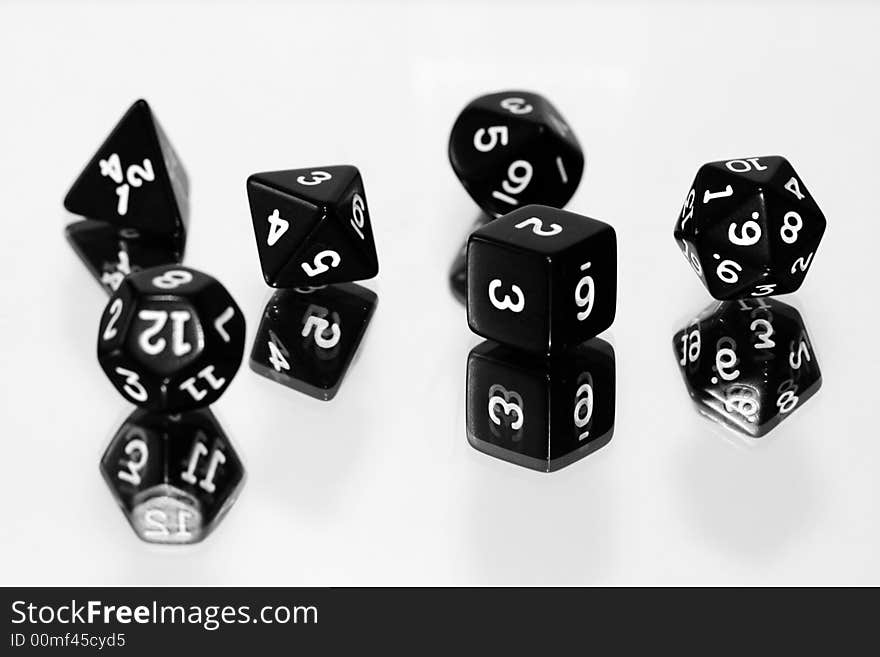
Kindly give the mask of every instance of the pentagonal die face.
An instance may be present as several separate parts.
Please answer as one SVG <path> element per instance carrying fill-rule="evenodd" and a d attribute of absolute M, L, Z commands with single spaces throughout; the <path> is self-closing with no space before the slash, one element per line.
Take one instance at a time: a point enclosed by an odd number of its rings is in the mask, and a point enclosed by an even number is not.
<path fill-rule="evenodd" d="M 584 167 L 584 156 L 577 139 L 568 124 L 548 100 L 538 94 L 521 91 L 506 91 L 482 96 L 469 103 L 458 117 L 452 129 L 449 144 L 449 157 L 453 170 L 469 194 L 486 213 L 497 217 L 524 205 L 539 204 L 560 208 L 565 205 L 577 189 Z"/>
<path fill-rule="evenodd" d="M 676 222 L 674 236 L 684 254 L 713 297 L 723 300 L 790 293 L 799 288 L 811 265 L 826 225 L 824 216 L 800 178 L 784 157 L 764 156 L 713 162 L 701 167 Z"/>
<path fill-rule="evenodd" d="M 172 412 L 206 406 L 218 399 L 236 374 L 243 355 L 245 326 L 243 315 L 234 300 L 218 281 L 198 271 L 177 265 L 149 269 L 127 277 L 108 303 L 99 325 L 98 356 L 100 364 L 114 385 L 126 399 L 145 409 Z"/>
<path fill-rule="evenodd" d="M 616 236 L 612 227 L 599 221 L 546 206 L 526 206 L 488 224 L 470 235 L 467 258 L 468 320 L 471 330 L 484 337 L 535 353 L 560 353 L 593 337 L 611 325 L 616 311 Z"/>
<path fill-rule="evenodd" d="M 532 469 L 548 472 L 560 469 L 607 445 L 613 434 L 615 411 L 615 362 L 613 348 L 601 339 L 594 339 L 575 349 L 562 358 L 543 359 L 487 341 L 473 349 L 468 357 L 466 395 L 467 438 L 474 448 L 497 458 Z"/>
<path fill-rule="evenodd" d="M 673 337 L 673 345 L 689 394 L 701 412 L 735 430 L 753 437 L 762 437 L 811 397 L 821 387 L 821 375 L 814 350 L 800 314 L 792 307 L 773 299 L 746 299 L 712 304 Z"/>
<path fill-rule="evenodd" d="M 129 416 L 114 437 L 101 460 L 100 468 L 104 478 L 135 532 L 144 541 L 163 544 L 184 544 L 198 542 L 208 535 L 219 522 L 234 502 L 244 478 L 244 469 L 228 438 L 209 409 L 203 409 L 172 416 L 137 410 Z"/>

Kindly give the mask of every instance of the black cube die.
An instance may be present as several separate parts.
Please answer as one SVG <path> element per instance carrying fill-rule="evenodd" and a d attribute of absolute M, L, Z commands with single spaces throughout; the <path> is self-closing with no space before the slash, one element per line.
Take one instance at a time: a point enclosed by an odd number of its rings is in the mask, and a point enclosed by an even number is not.
<path fill-rule="evenodd" d="M 487 341 L 474 348 L 468 356 L 466 395 L 466 423 L 469 443 L 476 449 L 492 456 L 524 467 L 547 472 L 558 470 L 596 451 L 612 439 L 615 416 L 615 360 L 613 347 L 598 337 L 574 349 L 561 358 L 540 358 Z"/>
<path fill-rule="evenodd" d="M 475 231 L 469 239 L 467 261 L 468 297 L 468 322 L 471 330 L 484 337 L 535 353 L 549 354 L 565 351 L 597 335 L 612 324 L 616 310 L 616 234 L 611 226 L 600 221 L 546 206 L 530 205 L 512 212 Z"/>

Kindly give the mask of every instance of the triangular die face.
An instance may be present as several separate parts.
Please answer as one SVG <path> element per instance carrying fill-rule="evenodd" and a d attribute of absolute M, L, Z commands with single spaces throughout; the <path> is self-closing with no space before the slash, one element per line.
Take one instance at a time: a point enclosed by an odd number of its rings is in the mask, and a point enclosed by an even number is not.
<path fill-rule="evenodd" d="M 735 177 L 729 172 L 716 166 L 717 162 L 701 166 L 693 183 L 694 199 L 693 229 L 697 235 L 732 216 L 743 206 L 754 199 L 758 190 L 754 183 Z"/>
<path fill-rule="evenodd" d="M 248 180 L 247 188 L 256 242 L 264 278 L 269 285 L 278 286 L 278 275 L 302 247 L 306 238 L 315 228 L 324 216 L 324 210 L 310 203 L 263 184 L 254 175 Z"/>
<path fill-rule="evenodd" d="M 276 279 L 276 286 L 284 288 L 291 287 L 320 286 L 328 284 L 361 280 L 374 276 L 377 270 L 366 260 L 362 251 L 338 223 L 331 218 L 323 220 L 305 239 L 301 248 L 287 263 Z"/>
<path fill-rule="evenodd" d="M 755 191 L 735 197 L 738 205 L 733 206 L 728 203 L 724 213 L 704 218 L 697 241 L 698 251 L 714 250 L 710 255 L 714 258 L 715 252 L 724 258 L 743 265 L 748 263 L 755 269 L 761 270 L 769 262 L 770 252 L 769 218 L 763 195 Z"/>
<path fill-rule="evenodd" d="M 153 115 L 153 123 L 155 127 L 166 170 L 184 225 L 187 225 L 189 217 L 189 179 L 181 160 L 172 146 L 159 121 Z"/>
<path fill-rule="evenodd" d="M 821 211 L 802 180 L 788 161 L 783 159 L 783 161 L 774 175 L 766 186 L 773 195 L 793 206 L 798 207 L 813 215 L 822 215 Z"/>
<path fill-rule="evenodd" d="M 184 230 L 184 220 L 169 179 L 151 111 L 146 101 L 139 100 L 131 106 L 72 186 L 64 200 L 67 211 L 89 218 L 160 234 L 181 234 Z"/>
<path fill-rule="evenodd" d="M 704 273 L 704 282 L 711 295 L 716 299 L 721 300 L 736 299 L 747 295 L 767 279 L 768 273 L 765 265 L 755 265 L 749 260 L 731 256 L 717 249 L 713 250 L 710 245 L 708 249 L 698 250 L 699 259 Z"/>
<path fill-rule="evenodd" d="M 787 194 L 781 196 L 777 190 L 772 190 L 767 193 L 768 231 L 770 238 L 770 251 L 774 265 L 775 275 L 779 285 L 778 294 L 793 292 L 799 288 L 814 260 L 818 247 L 826 228 L 825 216 L 818 209 L 814 212 L 810 206 L 798 203 L 797 199 Z"/>
<path fill-rule="evenodd" d="M 306 168 L 260 173 L 251 176 L 251 180 L 261 183 L 266 186 L 293 197 L 308 201 L 314 205 L 326 207 L 336 202 L 350 186 L 355 178 L 359 175 L 356 167 L 347 165 L 336 165 L 332 166 L 319 166 Z"/>
<path fill-rule="evenodd" d="M 378 261 L 368 205 L 361 178 L 359 173 L 333 208 L 332 217 L 341 229 L 340 235 L 351 243 L 355 251 L 359 252 L 365 273 L 373 272 L 372 274 L 363 276 L 359 280 L 366 278 L 371 278 L 378 273 Z"/>
<path fill-rule="evenodd" d="M 784 163 L 785 159 L 779 156 L 752 156 L 743 158 L 737 158 L 709 163 L 706 166 L 759 186 L 765 184 L 773 178 L 780 166 Z"/>

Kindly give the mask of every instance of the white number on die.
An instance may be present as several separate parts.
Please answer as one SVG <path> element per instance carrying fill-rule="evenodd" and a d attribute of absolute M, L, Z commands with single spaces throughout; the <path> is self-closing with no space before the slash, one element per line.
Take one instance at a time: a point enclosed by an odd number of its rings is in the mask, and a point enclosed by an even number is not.
<path fill-rule="evenodd" d="M 118 333 L 116 325 L 120 318 L 123 308 L 123 302 L 121 298 L 115 298 L 108 309 L 110 317 L 101 338 L 105 341 L 109 340 L 115 337 Z"/>
<path fill-rule="evenodd" d="M 695 363 L 699 357 L 701 350 L 701 333 L 699 328 L 694 328 L 688 333 L 684 333 L 681 337 L 681 345 L 682 355 L 680 361 L 680 365 L 685 366 L 688 362 Z"/>
<path fill-rule="evenodd" d="M 188 468 L 180 474 L 182 481 L 194 486 L 198 481 L 195 475 L 196 468 L 201 457 L 208 455 L 209 451 L 206 445 L 202 441 L 205 435 L 200 433 L 199 438 L 194 444 L 190 456 Z M 225 464 L 226 458 L 223 452 L 216 448 L 211 456 L 204 478 L 197 485 L 210 494 L 216 491 L 214 480 L 219 466 Z"/>
<path fill-rule="evenodd" d="M 525 99 L 517 97 L 504 98 L 500 103 L 501 107 L 513 114 L 527 114 L 533 112 L 533 106 L 527 103 Z"/>
<path fill-rule="evenodd" d="M 117 472 L 118 479 L 125 481 L 135 486 L 139 486 L 142 479 L 140 473 L 147 464 L 149 455 L 148 447 L 145 441 L 146 437 L 139 428 L 133 428 L 129 432 L 129 439 L 124 449 L 125 454 L 129 457 L 125 465 L 125 469 Z M 139 437 L 134 438 L 130 438 L 135 435 Z"/>
<path fill-rule="evenodd" d="M 147 401 L 148 395 L 146 388 L 141 384 L 139 374 L 123 367 L 116 367 L 115 372 L 125 378 L 125 384 L 123 387 L 124 392 L 134 401 L 142 403 Z"/>
<path fill-rule="evenodd" d="M 557 235 L 563 231 L 562 226 L 556 223 L 551 223 L 549 229 L 545 229 L 543 221 L 537 217 L 532 217 L 518 223 L 514 226 L 517 230 L 529 226 L 531 226 L 533 234 L 542 237 L 549 237 Z"/>
<path fill-rule="evenodd" d="M 580 385 L 577 390 L 575 397 L 576 401 L 574 409 L 574 424 L 578 430 L 588 426 L 592 419 L 593 409 L 594 404 L 593 399 L 593 389 L 590 383 L 588 382 Z M 580 441 L 589 437 L 589 430 L 579 433 L 578 440 Z"/>
<path fill-rule="evenodd" d="M 797 241 L 799 232 L 803 227 L 803 220 L 797 212 L 791 211 L 785 214 L 783 220 L 783 225 L 780 231 L 780 238 L 787 244 L 792 244 Z"/>
<path fill-rule="evenodd" d="M 306 262 L 302 263 L 301 267 L 309 277 L 314 277 L 327 272 L 332 268 L 338 267 L 341 262 L 341 257 L 336 251 L 330 250 L 325 250 L 318 253 L 314 258 L 313 264 Z M 329 260 L 329 265 L 324 262 L 325 258 Z"/>
<path fill-rule="evenodd" d="M 734 369 L 738 360 L 736 352 L 732 348 L 725 347 L 717 350 L 715 362 L 715 368 L 721 378 L 726 381 L 732 381 L 738 378 L 740 374 L 739 369 Z"/>
<path fill-rule="evenodd" d="M 325 181 L 330 180 L 332 177 L 330 173 L 318 170 L 310 172 L 309 177 L 302 175 L 298 176 L 296 180 L 300 184 L 310 186 L 318 185 Z"/>
<path fill-rule="evenodd" d="M 332 323 L 323 317 L 313 314 L 309 314 L 306 319 L 301 332 L 302 337 L 307 337 L 311 334 L 316 345 L 323 349 L 330 349 L 334 347 L 338 344 L 341 337 L 341 329 L 337 323 Z M 330 336 L 325 338 L 325 333 L 329 331 Z M 327 313 L 326 309 L 319 309 Z"/>
<path fill-rule="evenodd" d="M 182 270 L 169 270 L 152 279 L 152 285 L 157 288 L 165 290 L 174 289 L 182 285 L 189 283 L 194 279 L 190 272 Z"/>
<path fill-rule="evenodd" d="M 524 415 L 523 404 L 521 396 L 514 391 L 508 392 L 503 386 L 495 385 L 490 390 L 490 397 L 488 403 L 488 414 L 491 421 L 498 426 L 502 426 L 502 421 L 495 410 L 500 407 L 505 416 L 514 416 L 510 424 L 510 428 L 516 431 L 522 428 L 524 421 Z M 503 393 L 504 397 L 496 393 Z"/>
<path fill-rule="evenodd" d="M 267 246 L 274 246 L 282 236 L 286 233 L 289 228 L 289 222 L 281 217 L 278 209 L 275 209 L 267 218 L 269 225 L 269 232 L 267 238 Z"/>
<path fill-rule="evenodd" d="M 272 331 L 269 331 L 270 339 L 268 342 L 269 356 L 269 362 L 276 371 L 280 373 L 282 370 L 289 371 L 291 367 L 286 357 L 289 353 L 282 343 Z"/>
<path fill-rule="evenodd" d="M 577 320 L 584 321 L 590 314 L 594 305 L 595 295 L 595 283 L 593 277 L 589 275 L 585 275 L 579 281 L 575 289 L 575 300 L 577 307 L 582 309 L 577 314 Z M 587 262 L 580 266 L 580 271 L 586 271 L 591 267 L 591 263 Z"/>
<path fill-rule="evenodd" d="M 520 203 L 514 196 L 520 194 L 529 184 L 533 175 L 533 167 L 528 161 L 522 160 L 516 160 L 510 164 L 507 173 L 507 179 L 503 181 L 501 185 L 503 192 L 495 190 L 491 193 L 493 197 L 512 206 L 516 206 Z"/>
<path fill-rule="evenodd" d="M 141 350 L 148 355 L 155 356 L 160 354 L 166 349 L 166 340 L 160 337 L 154 341 L 153 340 L 164 327 L 170 317 L 171 323 L 172 353 L 176 356 L 182 356 L 192 351 L 192 345 L 184 340 L 186 322 L 191 319 L 191 312 L 183 310 L 168 311 L 144 309 L 138 312 L 138 318 L 145 322 L 152 322 L 152 326 L 143 330 L 138 339 L 138 344 Z"/>
<path fill-rule="evenodd" d="M 488 292 L 490 301 L 494 307 L 500 310 L 510 310 L 515 313 L 519 313 L 524 309 L 525 301 L 524 295 L 521 288 L 517 285 L 513 284 L 510 289 L 512 293 L 518 299 L 514 302 L 510 295 L 505 295 L 503 299 L 499 299 L 496 295 L 497 290 L 502 286 L 501 280 L 496 278 L 489 283 Z"/>
<path fill-rule="evenodd" d="M 488 128 L 480 128 L 474 134 L 473 142 L 475 149 L 481 152 L 488 152 L 494 149 L 499 143 L 503 146 L 507 146 L 509 137 L 507 126 L 492 126 Z"/>
<path fill-rule="evenodd" d="M 352 202 L 352 214 L 351 225 L 363 241 L 365 239 L 363 231 L 365 223 L 365 204 L 363 198 L 357 193 L 355 193 Z"/>
<path fill-rule="evenodd" d="M 733 244 L 739 246 L 750 246 L 755 244 L 760 240 L 762 233 L 761 226 L 756 221 L 760 216 L 758 212 L 752 212 L 752 219 L 743 223 L 739 234 L 737 234 L 737 223 L 731 223 L 729 227 L 728 234 L 729 241 Z"/>

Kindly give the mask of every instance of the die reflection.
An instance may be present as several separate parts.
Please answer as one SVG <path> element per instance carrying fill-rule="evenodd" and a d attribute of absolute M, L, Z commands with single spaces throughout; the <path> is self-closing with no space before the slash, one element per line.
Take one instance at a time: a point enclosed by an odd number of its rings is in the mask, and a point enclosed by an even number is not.
<path fill-rule="evenodd" d="M 330 400 L 336 395 L 374 313 L 378 299 L 375 293 L 357 284 L 345 283 L 316 288 L 285 289 L 275 292 L 264 309 L 262 321 L 257 331 L 250 359 L 250 367 L 256 373 L 303 393 L 321 400 Z"/>
<path fill-rule="evenodd" d="M 467 302 L 467 246 L 469 234 L 493 220 L 487 214 L 481 213 L 476 218 L 469 229 L 460 249 L 458 251 L 452 262 L 449 272 L 449 283 L 451 291 L 456 300 L 466 306 Z"/>
<path fill-rule="evenodd" d="M 468 440 L 475 449 L 500 459 L 525 467 L 546 472 L 558 470 L 605 446 L 612 439 L 615 416 L 615 357 L 612 345 L 595 337 L 562 357 L 544 358 L 529 355 L 491 341 L 483 342 L 472 350 L 468 356 L 466 391 L 466 420 Z"/>
<path fill-rule="evenodd" d="M 214 529 L 235 501 L 244 480 L 243 466 L 229 439 L 210 410 L 205 408 L 174 415 L 154 413 L 138 409 L 130 415 L 116 433 L 101 459 L 100 471 L 136 534 L 144 541 L 162 544 L 186 544 L 200 542 Z"/>
<path fill-rule="evenodd" d="M 800 314 L 791 306 L 772 298 L 752 298 L 713 303 L 673 336 L 673 346 L 688 392 L 701 413 L 737 431 L 753 437 L 763 436 L 788 417 L 821 387 L 821 374 L 811 342 Z"/>
<path fill-rule="evenodd" d="M 81 220 L 68 225 L 65 230 L 68 242 L 82 262 L 102 287 L 111 294 L 118 289 L 123 278 L 130 273 L 160 265 L 180 263 L 183 257 L 184 239 L 149 235 L 132 228 L 126 228 L 95 220 Z"/>

